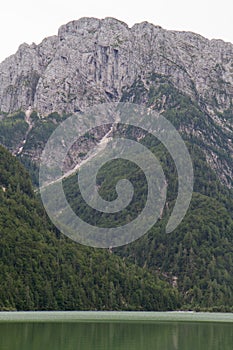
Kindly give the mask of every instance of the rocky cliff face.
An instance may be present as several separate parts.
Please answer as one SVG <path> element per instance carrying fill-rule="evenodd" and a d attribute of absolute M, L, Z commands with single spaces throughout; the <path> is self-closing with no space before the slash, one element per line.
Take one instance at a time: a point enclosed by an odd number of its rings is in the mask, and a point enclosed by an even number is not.
<path fill-rule="evenodd" d="M 204 103 L 211 112 L 227 110 L 232 106 L 233 90 L 233 45 L 219 40 L 208 40 L 196 34 L 185 32 L 168 31 L 146 22 L 137 24 L 130 28 L 124 23 L 112 18 L 106 18 L 102 20 L 91 18 L 84 18 L 68 23 L 60 28 L 57 35 L 46 39 L 39 45 L 21 45 L 16 54 L 6 59 L 0 66 L 0 110 L 7 113 L 26 108 L 30 105 L 44 116 L 52 112 L 71 112 L 82 110 L 89 105 L 111 100 L 117 100 L 121 98 L 123 88 L 130 86 L 139 75 L 144 78 L 151 72 L 169 76 L 177 88 L 191 96 L 200 103 Z"/>
<path fill-rule="evenodd" d="M 11 56 L 0 64 L 0 111 L 8 114 L 20 110 L 26 111 L 29 106 L 41 116 L 46 116 L 53 112 L 66 114 L 85 110 L 88 106 L 111 101 L 130 101 L 144 104 L 161 112 L 176 113 L 176 119 L 181 113 L 186 114 L 178 126 L 181 131 L 196 139 L 206 153 L 207 161 L 217 172 L 222 181 L 232 187 L 233 167 L 233 109 L 233 45 L 219 40 L 208 40 L 195 33 L 168 31 L 147 22 L 135 24 L 131 29 L 124 23 L 112 18 L 99 19 L 91 18 L 83 18 L 61 26 L 57 36 L 45 38 L 40 45 L 22 44 L 15 55 Z M 189 100 L 188 104 L 181 101 L 185 95 Z M 192 113 L 189 112 L 192 104 Z"/>

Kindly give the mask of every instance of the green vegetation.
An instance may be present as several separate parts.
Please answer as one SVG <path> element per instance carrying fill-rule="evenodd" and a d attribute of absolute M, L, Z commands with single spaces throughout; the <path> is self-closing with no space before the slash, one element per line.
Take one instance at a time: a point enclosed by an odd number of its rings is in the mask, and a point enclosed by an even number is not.
<path fill-rule="evenodd" d="M 184 220 L 176 230 L 169 235 L 165 233 L 165 225 L 170 214 L 165 212 L 163 218 L 148 234 L 137 241 L 123 248 L 116 249 L 115 252 L 121 256 L 129 257 L 131 261 L 148 268 L 151 271 L 162 273 L 165 279 L 171 283 L 174 277 L 177 277 L 177 286 L 182 295 L 183 308 L 222 311 L 228 311 L 232 310 L 231 306 L 233 302 L 233 273 L 232 258 L 233 260 L 232 239 L 233 221 L 226 207 L 218 201 L 213 198 L 196 193 L 194 193 L 192 202 L 189 210 Z M 101 226 L 108 227 L 109 223 L 117 223 L 119 219 L 115 217 L 106 218 L 106 214 L 95 218 L 95 223 Z M 73 208 L 77 208 L 80 205 L 78 213 L 86 212 L 85 219 L 90 223 L 94 217 L 92 212 L 88 219 L 88 208 L 84 209 L 78 200 L 79 196 L 76 199 L 76 207 L 73 202 Z M 75 198 L 74 192 L 76 180 L 72 187 L 70 178 L 69 183 L 69 190 Z M 227 197 L 216 193 L 222 200 L 227 202 Z M 129 219 L 133 219 L 133 210 Z M 136 201 L 135 206 L 142 204 Z M 231 202 L 228 206 L 232 206 Z"/>
<path fill-rule="evenodd" d="M 58 124 L 65 120 L 66 116 L 62 117 L 57 113 L 52 113 L 45 118 L 39 118 L 36 113 L 32 115 L 33 123 L 33 128 L 29 135 L 26 143 L 24 148 L 26 153 L 29 152 L 29 153 L 35 150 L 43 150 L 44 147 L 48 139 L 52 133 L 56 128 Z"/>
<path fill-rule="evenodd" d="M 114 249 L 114 253 L 122 257 L 126 257 L 140 266 L 145 268 L 154 273 L 160 273 L 166 281 L 174 285 L 182 296 L 182 308 L 208 311 L 232 311 L 233 299 L 233 222 L 232 218 L 233 208 L 233 200 L 232 191 L 222 185 L 214 172 L 207 164 L 203 152 L 195 145 L 187 144 L 193 160 L 195 178 L 193 198 L 189 209 L 183 221 L 173 233 L 166 234 L 165 229 L 166 223 L 171 213 L 177 194 L 177 177 L 174 163 L 162 145 L 155 140 L 148 134 L 141 142 L 151 149 L 160 161 L 169 183 L 168 190 L 167 204 L 163 214 L 163 218 L 153 227 L 147 235 L 125 247 Z M 98 212 L 89 207 L 83 200 L 77 187 L 77 180 L 76 175 L 64 181 L 63 186 L 72 208 L 83 220 L 101 227 L 111 227 L 124 224 L 134 219 L 143 208 L 146 200 L 147 186 L 144 175 L 140 169 L 132 163 L 122 160 L 116 160 L 107 163 L 99 172 L 97 179 L 100 195 L 106 200 L 112 200 L 116 198 L 115 185 L 122 177 L 127 178 L 134 186 L 134 196 L 129 206 L 119 213 L 113 214 L 107 214 Z M 128 137 L 133 134 L 132 130 L 125 131 Z"/>
<path fill-rule="evenodd" d="M 1 241 L 0 256 L 0 308 L 34 310 L 112 309 L 117 310 L 162 310 L 182 308 L 208 311 L 233 311 L 233 204 L 232 179 L 233 159 L 228 140 L 233 137 L 231 131 L 219 125 L 210 117 L 201 101 L 198 102 L 177 90 L 167 76 L 152 74 L 146 77 L 140 77 L 128 88 L 123 91 L 122 102 L 128 101 L 138 103 L 159 111 L 177 127 L 186 143 L 193 161 L 195 180 L 193 198 L 189 209 L 183 221 L 174 232 L 166 235 L 165 228 L 177 196 L 178 184 L 176 168 L 173 160 L 161 143 L 153 137 L 139 129 L 119 125 L 115 134 L 138 140 L 153 152 L 160 161 L 168 183 L 167 201 L 161 220 L 144 236 L 127 246 L 115 249 L 111 252 L 83 247 L 70 241 L 59 233 L 50 223 L 39 202 L 34 196 L 32 186 L 24 169 L 17 160 L 4 150 L 0 148 L 0 198 L 1 202 L 0 215 L 0 237 Z M 100 195 L 106 200 L 112 200 L 116 198 L 115 186 L 120 179 L 125 178 L 131 181 L 134 187 L 134 196 L 129 206 L 119 213 L 104 214 L 90 208 L 83 200 L 77 187 L 77 175 L 66 179 L 63 183 L 68 200 L 74 210 L 83 220 L 101 227 L 111 227 L 124 224 L 136 218 L 145 205 L 147 193 L 147 184 L 143 172 L 134 164 L 124 160 L 115 160 L 106 164 L 99 172 L 97 180 Z M 55 127 L 66 118 L 55 113 L 41 120 L 35 113 L 31 116 L 33 126 L 19 158 L 29 172 L 34 185 L 38 184 L 38 156 Z M 11 150 L 22 141 L 27 125 L 24 120 L 24 114 L 19 113 L 12 117 L 4 116 L 0 121 L 0 142 Z M 217 115 L 228 127 L 232 119 L 232 109 Z M 215 171 L 207 164 L 206 155 L 215 159 Z M 87 134 L 85 138 L 93 138 L 92 134 Z M 79 152 L 80 157 L 84 157 L 85 152 Z"/>
<path fill-rule="evenodd" d="M 23 139 L 24 141 L 24 137 L 28 128 L 28 124 L 24 121 L 25 115 L 23 112 L 18 112 L 13 115 L 5 116 L 1 119 L 0 120 L 0 144 L 4 145 L 6 147 L 11 150 L 14 150 Z"/>
<path fill-rule="evenodd" d="M 169 310 L 176 309 L 179 305 L 179 299 L 177 291 L 159 278 L 157 274 L 153 274 L 118 257 L 105 250 L 98 250 L 78 245 L 63 236 L 51 226 L 42 207 L 34 195 L 31 183 L 25 170 L 18 160 L 10 155 L 4 148 L 0 146 L 0 199 L 1 203 L 0 210 L 0 310 Z"/>
<path fill-rule="evenodd" d="M 226 111 L 222 114 L 216 113 L 223 119 L 228 120 L 222 124 L 227 124 L 228 128 L 224 128 L 213 120 L 209 115 L 202 101 L 197 102 L 196 99 L 190 97 L 178 90 L 170 80 L 168 76 L 153 73 L 148 76 L 143 78 L 138 78 L 129 88 L 125 88 L 122 95 L 121 102 L 131 102 L 143 105 L 157 111 L 162 112 L 165 117 L 181 132 L 184 139 L 190 141 L 191 144 L 199 146 L 208 156 L 215 155 L 217 160 L 216 171 L 220 178 L 222 175 L 222 169 L 233 169 L 233 164 L 232 151 L 229 145 L 229 139 L 232 139 L 232 126 L 229 125 L 232 119 L 232 108 Z M 233 181 L 231 175 L 226 175 L 224 181 L 229 186 L 233 187 Z M 193 87 L 193 92 L 195 95 L 195 87 Z"/>

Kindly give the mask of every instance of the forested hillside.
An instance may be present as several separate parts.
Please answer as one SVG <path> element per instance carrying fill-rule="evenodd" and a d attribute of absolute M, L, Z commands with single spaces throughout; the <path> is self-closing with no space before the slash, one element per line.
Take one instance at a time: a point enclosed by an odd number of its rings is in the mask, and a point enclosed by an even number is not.
<path fill-rule="evenodd" d="M 232 310 L 233 300 L 233 222 L 232 218 L 233 206 L 232 190 L 228 189 L 222 185 L 213 170 L 207 165 L 204 154 L 198 146 L 187 144 L 193 161 L 195 179 L 193 196 L 190 207 L 184 219 L 175 231 L 171 233 L 166 233 L 165 228 L 174 204 L 178 188 L 177 178 L 174 163 L 162 146 L 148 134 L 141 142 L 152 150 L 160 160 L 168 180 L 168 194 L 166 207 L 161 220 L 144 236 L 138 240 L 124 247 L 113 249 L 114 253 L 122 257 L 128 257 L 133 262 L 149 271 L 162 274 L 165 280 L 174 285 L 182 296 L 182 307 L 187 309 L 228 311 Z M 134 186 L 134 196 L 129 206 L 118 214 L 107 214 L 98 212 L 86 205 L 77 188 L 78 179 L 74 176 L 64 181 L 64 188 L 68 199 L 74 211 L 84 220 L 100 227 L 113 227 L 125 224 L 136 218 L 146 203 L 147 185 L 144 174 L 137 166 L 124 160 L 115 160 L 106 164 L 99 172 L 97 180 L 100 193 L 105 200 L 114 200 L 117 194 L 115 190 L 116 183 L 122 178 L 127 178 Z"/>
<path fill-rule="evenodd" d="M 157 274 L 153 274 L 105 250 L 97 250 L 81 246 L 64 237 L 52 227 L 40 203 L 35 197 L 31 182 L 24 168 L 10 153 L 0 146 L 0 281 L 0 310 L 169 310 L 179 308 L 179 299 L 177 291 L 166 282 L 161 280 Z"/>
<path fill-rule="evenodd" d="M 95 254 L 113 259 L 114 255 L 129 259 L 132 263 L 143 268 L 143 273 L 158 274 L 180 293 L 182 308 L 218 310 L 231 310 L 233 303 L 233 228 L 232 223 L 233 201 L 232 190 L 223 184 L 231 184 L 232 178 L 222 174 L 222 168 L 232 167 L 232 156 L 225 151 L 230 131 L 223 130 L 214 123 L 202 109 L 189 98 L 179 91 L 166 79 L 159 76 L 151 76 L 151 87 L 147 90 L 140 80 L 123 94 L 122 101 L 128 101 L 145 105 L 156 110 L 160 109 L 163 96 L 167 96 L 163 103 L 164 115 L 175 125 L 186 141 L 194 165 L 194 194 L 188 213 L 175 232 L 169 235 L 165 234 L 165 226 L 177 195 L 178 185 L 175 164 L 163 145 L 151 136 L 133 128 L 126 128 L 119 125 L 113 136 L 122 136 L 139 141 L 156 154 L 161 163 L 168 182 L 167 204 L 162 218 L 150 232 L 139 240 L 125 247 L 114 250 L 113 255 L 93 250 Z M 132 183 L 135 191 L 133 202 L 117 215 L 100 214 L 85 204 L 77 190 L 77 181 L 75 176 L 65 180 L 64 186 L 68 199 L 73 209 L 87 222 L 104 227 L 111 227 L 128 222 L 135 218 L 145 205 L 147 190 L 144 174 L 138 167 L 125 161 L 116 160 L 102 169 L 97 179 L 100 193 L 107 201 L 116 198 L 115 186 L 118 180 L 127 177 Z M 29 170 L 34 186 L 38 186 L 38 168 L 40 154 L 48 138 L 59 123 L 67 117 L 54 113 L 42 119 L 34 112 L 31 118 L 33 126 L 24 145 L 22 153 L 17 156 Z M 26 130 L 22 113 L 17 113 L 12 117 L 4 116 L 0 122 L 0 140 L 13 152 Z M 70 242 L 56 233 L 62 242 L 71 245 L 76 254 L 86 254 L 88 249 Z M 97 296 L 95 302 L 88 299 L 88 305 L 97 308 L 109 308 L 110 304 L 98 303 L 101 298 Z M 13 183 L 18 183 L 14 197 L 20 193 L 20 180 L 25 187 L 25 175 Z M 38 225 L 42 225 L 41 218 L 36 217 L 30 219 L 34 223 L 33 230 L 38 231 Z M 207 162 L 209 154 L 217 154 L 216 163 Z M 31 193 L 31 207 L 35 206 L 42 210 Z M 54 229 L 48 231 L 47 221 L 44 217 L 46 230 L 54 240 Z M 29 219 L 32 214 L 23 216 L 18 213 L 18 220 Z M 115 303 L 115 307 L 124 308 L 125 301 L 123 304 Z M 2 193 L 3 197 L 9 196 L 10 190 Z M 90 284 L 97 284 L 98 278 L 94 281 L 90 278 Z M 10 181 L 13 175 L 9 174 L 6 181 Z M 91 135 L 91 140 L 96 143 L 95 136 Z M 86 135 L 86 139 L 90 141 L 90 136 Z M 34 216 L 38 211 L 33 209 Z M 13 162 L 8 154 L 9 162 Z M 58 303 L 58 307 L 66 308 Z M 79 281 L 83 281 L 83 274 Z M 71 270 L 74 275 L 77 271 Z M 139 307 L 134 304 L 133 308 Z"/>
<path fill-rule="evenodd" d="M 93 18 L 84 18 L 68 23 L 60 28 L 57 36 L 47 38 L 38 45 L 21 45 L 16 53 L 0 64 L 0 142 L 14 157 L 0 147 L 0 308 L 21 310 L 82 309 L 152 310 L 183 309 L 233 311 L 233 82 L 232 78 L 233 56 L 233 45 L 219 40 L 208 40 L 194 33 L 168 31 L 147 22 L 137 24 L 130 28 L 124 23 L 112 18 L 100 20 Z M 111 250 L 100 250 L 84 247 L 69 240 L 54 228 L 41 205 L 38 190 L 38 176 L 41 154 L 51 134 L 65 119 L 74 114 L 78 117 L 87 111 L 89 107 L 111 102 L 136 104 L 160 114 L 173 124 L 185 142 L 192 158 L 194 173 L 194 191 L 190 207 L 184 219 L 174 232 L 167 234 L 165 228 L 178 194 L 178 182 L 176 165 L 168 151 L 158 140 L 144 130 L 120 124 L 115 115 L 111 115 L 113 124 L 102 125 L 87 132 L 71 147 L 66 164 L 65 172 L 82 161 L 105 137 L 125 137 L 141 143 L 155 154 L 163 169 L 166 178 L 167 194 L 165 206 L 156 225 L 145 235 L 129 245 Z M 85 221 L 101 227 L 116 227 L 132 221 L 142 211 L 147 199 L 147 185 L 145 175 L 139 167 L 125 160 L 117 159 L 103 166 L 97 175 L 97 185 L 99 192 L 104 199 L 110 201 L 117 198 L 116 185 L 119 180 L 126 178 L 131 181 L 134 191 L 132 202 L 119 213 L 103 214 L 87 206 L 80 193 L 77 183 L 77 174 L 63 181 L 67 199 L 74 211 Z"/>

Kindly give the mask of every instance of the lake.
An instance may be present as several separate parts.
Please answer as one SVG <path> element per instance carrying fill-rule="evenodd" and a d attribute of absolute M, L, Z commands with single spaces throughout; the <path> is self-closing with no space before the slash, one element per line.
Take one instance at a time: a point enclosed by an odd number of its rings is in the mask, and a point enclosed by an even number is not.
<path fill-rule="evenodd" d="M 0 350 L 103 350 L 158 350 L 232 350 L 233 338 L 233 314 L 227 314 L 180 313 L 176 312 L 163 313 L 147 312 L 140 313 L 94 312 L 36 312 L 24 313 L 20 312 L 6 313 L 0 313 Z"/>

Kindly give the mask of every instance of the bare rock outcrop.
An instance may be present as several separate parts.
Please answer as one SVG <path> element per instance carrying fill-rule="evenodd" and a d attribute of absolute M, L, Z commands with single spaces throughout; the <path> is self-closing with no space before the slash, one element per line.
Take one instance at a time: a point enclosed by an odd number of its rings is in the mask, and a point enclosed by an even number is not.
<path fill-rule="evenodd" d="M 135 24 L 131 29 L 124 23 L 112 18 L 106 18 L 102 20 L 91 18 L 82 18 L 60 27 L 57 36 L 47 38 L 38 45 L 33 45 L 22 44 L 15 55 L 11 56 L 0 64 L 0 110 L 7 113 L 26 108 L 30 105 L 42 115 L 46 115 L 54 111 L 61 113 L 70 113 L 84 109 L 88 106 L 107 101 L 116 101 L 120 100 L 124 88 L 130 86 L 138 76 L 145 77 L 152 72 L 170 77 L 176 87 L 190 96 L 198 102 L 206 105 L 207 110 L 214 115 L 214 111 L 223 111 L 229 109 L 232 105 L 233 91 L 233 45 L 219 40 L 208 40 L 195 33 L 170 31 L 146 22 Z"/>

